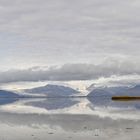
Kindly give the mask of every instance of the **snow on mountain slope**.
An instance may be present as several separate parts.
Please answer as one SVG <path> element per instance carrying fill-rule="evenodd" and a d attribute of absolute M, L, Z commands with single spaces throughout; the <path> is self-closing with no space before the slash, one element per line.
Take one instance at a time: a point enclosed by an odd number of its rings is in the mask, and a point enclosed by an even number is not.
<path fill-rule="evenodd" d="M 69 87 L 57 85 L 52 85 L 48 84 L 48 85 L 40 87 L 29 89 L 24 90 L 24 92 L 34 94 L 39 94 L 43 95 L 41 94 L 48 96 L 48 97 L 52 97 L 67 96 L 75 96 L 80 94 L 80 92 L 76 90 Z"/>

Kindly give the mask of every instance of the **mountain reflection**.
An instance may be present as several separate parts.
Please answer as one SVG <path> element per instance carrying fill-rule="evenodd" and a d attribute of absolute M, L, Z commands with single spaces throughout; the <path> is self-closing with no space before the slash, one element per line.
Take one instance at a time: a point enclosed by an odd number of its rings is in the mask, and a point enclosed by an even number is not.
<path fill-rule="evenodd" d="M 99 108 L 105 110 L 103 111 L 108 111 L 109 108 L 114 109 L 121 109 L 126 110 L 130 108 L 134 110 L 134 109 L 139 110 L 140 108 L 140 102 L 138 101 L 126 101 L 128 102 L 120 101 L 112 101 L 110 97 L 102 96 L 103 97 L 99 97 L 77 98 L 6 98 L 0 99 L 0 110 L 8 112 L 23 113 L 56 113 L 56 114 L 61 112 L 62 113 L 83 114 L 87 113 L 93 114 L 95 113 L 95 109 L 98 110 Z"/>
<path fill-rule="evenodd" d="M 25 103 L 25 105 L 37 107 L 42 108 L 44 108 L 48 110 L 54 110 L 66 108 L 73 106 L 73 105 L 78 103 L 80 102 L 72 98 L 45 98 L 47 99 L 39 100 L 33 100 L 29 102 Z"/>
<path fill-rule="evenodd" d="M 92 106 L 99 107 L 107 107 L 105 108 L 109 107 L 122 108 L 130 108 L 128 107 L 133 108 L 140 109 L 140 101 L 136 100 L 130 101 L 115 101 L 111 100 L 111 97 L 104 96 L 98 97 L 100 96 L 96 97 L 92 97 L 94 98 L 88 97 L 88 99 L 92 105 Z"/>
<path fill-rule="evenodd" d="M 3 105 L 10 104 L 20 100 L 21 99 L 15 98 L 0 98 L 0 106 Z"/>

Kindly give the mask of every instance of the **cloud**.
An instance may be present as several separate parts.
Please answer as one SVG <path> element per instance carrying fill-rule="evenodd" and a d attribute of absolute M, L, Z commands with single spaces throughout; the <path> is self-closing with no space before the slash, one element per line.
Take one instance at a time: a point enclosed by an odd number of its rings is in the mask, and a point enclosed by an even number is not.
<path fill-rule="evenodd" d="M 2 49 L 7 51 L 0 51 L 0 55 L 5 60 L 0 62 L 0 63 L 3 68 L 6 64 L 8 68 L 19 67 L 27 67 L 31 66 L 49 64 L 80 63 L 90 63 L 100 61 L 105 57 L 113 55 L 131 56 L 135 56 L 139 57 L 140 47 L 139 48 L 140 40 L 139 41 L 140 33 L 140 29 L 139 25 L 140 21 L 139 15 L 140 11 L 140 2 L 137 0 L 130 0 L 124 1 L 120 0 L 116 1 L 108 0 L 70 0 L 50 0 L 15 0 L 11 2 L 11 0 L 0 0 L 0 35 L 4 33 L 7 34 L 0 40 Z M 21 43 L 14 43 L 19 42 Z"/>
<path fill-rule="evenodd" d="M 11 2 L 11 0 L 0 0 L 0 40 L 1 44 L 0 49 L 1 49 L 0 54 L 2 61 L 0 61 L 1 70 L 15 68 L 15 71 L 8 71 L 4 73 L 1 73 L 2 81 L 4 81 L 4 77 L 8 81 L 20 81 L 20 79 L 32 81 L 48 79 L 56 80 L 87 79 L 94 79 L 103 76 L 108 76 L 114 74 L 124 74 L 139 73 L 140 31 L 140 20 L 139 16 L 140 10 L 140 2 L 137 0 L 129 0 L 125 1 L 119 0 L 115 1 L 109 0 L 58 0 L 34 0 L 15 0 Z M 61 65 L 53 69 L 51 69 L 34 71 L 27 68 L 34 66 L 42 66 L 44 65 Z M 110 57 L 114 56 L 118 62 L 110 62 Z M 109 59 L 105 63 L 104 61 L 105 57 Z M 26 70 L 17 70 L 24 68 Z M 68 65 L 61 66 L 66 63 Z M 20 75 L 26 76 L 24 78 Z M 125 58 L 125 61 L 122 59 Z"/>
<path fill-rule="evenodd" d="M 113 59 L 109 61 L 107 60 L 102 63 L 97 65 L 93 64 L 84 64 L 86 63 L 80 64 L 65 64 L 61 66 L 41 67 L 35 67 L 27 69 L 15 70 L 9 70 L 4 72 L 0 72 L 0 83 L 16 82 L 23 81 L 46 81 L 44 80 L 53 81 L 61 81 L 80 80 L 93 80 L 103 77 L 109 77 L 113 75 L 119 76 L 130 75 L 140 75 L 140 63 L 135 62 L 131 61 L 125 61 L 121 62 L 117 60 L 113 60 Z"/>

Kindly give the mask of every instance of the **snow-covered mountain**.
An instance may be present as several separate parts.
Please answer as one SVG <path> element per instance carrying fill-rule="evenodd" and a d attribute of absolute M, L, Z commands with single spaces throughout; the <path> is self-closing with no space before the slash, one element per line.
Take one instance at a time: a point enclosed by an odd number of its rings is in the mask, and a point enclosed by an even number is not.
<path fill-rule="evenodd" d="M 43 95 L 42 94 L 47 96 L 48 97 L 52 97 L 67 96 L 74 96 L 79 95 L 79 91 L 73 89 L 69 87 L 57 85 L 52 85 L 48 84 L 48 85 L 40 87 L 29 89 L 24 90 L 24 92 L 34 94 L 39 94 Z"/>
<path fill-rule="evenodd" d="M 122 96 L 120 95 L 125 96 L 140 96 L 140 85 L 137 85 L 133 87 L 122 86 L 114 87 L 104 87 L 100 88 L 102 87 L 95 88 L 87 95 L 89 96 L 118 96 L 116 95 L 120 96 L 118 95 Z"/>
<path fill-rule="evenodd" d="M 0 90 L 0 98 L 12 98 L 17 97 L 17 98 L 21 96 L 13 92 L 4 90 Z"/>

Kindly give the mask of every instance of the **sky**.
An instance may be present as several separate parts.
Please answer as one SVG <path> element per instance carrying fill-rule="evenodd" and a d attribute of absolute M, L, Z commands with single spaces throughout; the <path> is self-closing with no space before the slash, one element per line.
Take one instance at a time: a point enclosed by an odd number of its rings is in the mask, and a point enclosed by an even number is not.
<path fill-rule="evenodd" d="M 28 0 L 0 0 L 0 75 L 0 83 L 27 81 L 41 81 L 48 80 L 52 81 L 59 80 L 57 81 L 84 80 L 91 80 L 103 77 L 109 77 L 113 75 L 121 76 L 134 75 L 140 75 L 140 54 L 139 56 L 140 48 L 140 1 L 138 0 L 96 0 Z"/>

